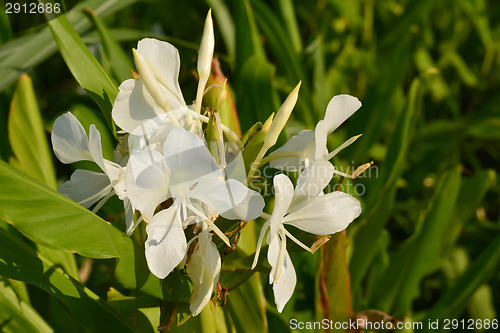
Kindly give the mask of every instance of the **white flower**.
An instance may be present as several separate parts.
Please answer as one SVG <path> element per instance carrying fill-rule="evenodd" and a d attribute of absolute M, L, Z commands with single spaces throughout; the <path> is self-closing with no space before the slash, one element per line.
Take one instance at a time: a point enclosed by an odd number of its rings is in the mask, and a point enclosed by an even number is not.
<path fill-rule="evenodd" d="M 215 244 L 211 241 L 212 235 L 208 232 L 208 228 L 206 228 L 196 236 L 198 241 L 187 265 L 187 272 L 193 283 L 193 292 L 190 299 L 190 309 L 193 315 L 195 316 L 199 314 L 210 300 L 213 292 L 218 282 L 221 268 L 221 259 L 219 253 Z"/>
<path fill-rule="evenodd" d="M 146 121 L 164 113 L 168 111 L 184 108 L 186 105 L 178 82 L 178 78 L 180 66 L 180 59 L 177 49 L 171 44 L 153 39 L 147 38 L 139 41 L 137 49 L 134 53 L 138 69 L 141 77 L 137 79 L 130 79 L 125 81 L 120 85 L 118 95 L 113 106 L 112 113 L 113 118 L 116 124 L 124 130 L 129 133 L 140 126 Z M 167 111 L 164 106 L 168 107 Z"/>
<path fill-rule="evenodd" d="M 169 230 L 180 230 L 189 224 L 203 222 L 229 245 L 229 241 L 211 219 L 219 215 L 229 219 L 251 220 L 261 215 L 264 205 L 264 201 L 260 194 L 250 190 L 241 183 L 233 179 L 224 180 L 224 176 L 202 140 L 192 133 L 178 127 L 169 132 L 163 147 L 163 154 L 155 150 L 137 151 L 130 156 L 127 168 L 126 184 L 130 200 L 134 208 L 140 210 L 147 222 L 151 223 L 147 228 L 148 238 L 146 245 L 146 255 L 150 269 L 157 277 L 164 278 L 183 259 L 176 256 L 170 259 L 164 252 L 166 248 L 178 253 L 185 252 L 186 242 L 184 236 L 174 243 L 169 243 Z M 168 198 L 172 198 L 173 202 L 167 213 L 162 213 L 160 223 L 153 214 L 157 206 Z M 164 264 L 164 260 L 171 260 L 170 264 Z M 157 224 L 163 231 L 155 230 Z M 174 245 L 179 248 L 173 250 Z"/>
<path fill-rule="evenodd" d="M 94 208 L 94 212 L 98 210 L 111 195 L 116 194 L 124 203 L 126 213 L 127 227 L 128 234 L 133 226 L 133 212 L 125 190 L 125 169 L 118 164 L 110 161 L 103 158 L 100 133 L 93 124 L 90 127 L 88 139 L 86 133 L 83 127 L 74 115 L 68 112 L 58 118 L 54 122 L 51 139 L 55 154 L 60 161 L 66 164 L 72 163 L 83 160 L 93 161 L 99 166 L 104 173 L 99 173 L 91 171 L 78 169 L 71 176 L 70 180 L 61 185 L 57 191 L 71 198 L 86 208 L 91 206 L 100 200 L 99 204 Z"/>
<path fill-rule="evenodd" d="M 326 235 L 335 233 L 345 229 L 361 212 L 360 204 L 357 199 L 343 192 L 333 192 L 323 195 L 323 189 L 327 186 L 333 175 L 334 169 L 329 161 L 318 160 L 308 167 L 300 174 L 295 191 L 291 181 L 285 174 L 279 174 L 274 177 L 275 204 L 272 216 L 264 225 L 259 236 L 253 269 L 256 265 L 261 245 L 266 231 L 271 228 L 266 241 L 269 245 L 267 259 L 272 268 L 269 277 L 269 283 L 273 284 L 273 290 L 278 311 L 281 312 L 293 293 L 296 282 L 295 270 L 286 249 L 286 239 L 289 238 L 308 251 L 312 252 L 309 248 L 298 240 L 284 228 L 284 224 L 290 225 L 307 232 L 318 235 Z"/>
<path fill-rule="evenodd" d="M 289 141 L 269 155 L 277 158 L 270 160 L 270 165 L 274 168 L 290 171 L 295 171 L 300 169 L 302 162 L 307 166 L 316 159 L 322 159 L 328 155 L 327 160 L 331 159 L 334 155 L 357 139 L 358 135 L 348 140 L 333 152 L 329 154 L 326 146 L 328 134 L 332 133 L 336 129 L 355 112 L 361 107 L 360 101 L 355 97 L 348 95 L 337 95 L 332 98 L 329 103 L 326 110 L 324 120 L 319 121 L 314 131 L 310 130 L 305 130 L 301 131 L 296 135 L 289 139 Z M 289 157 L 279 158 L 280 155 L 292 155 L 297 153 L 299 157 Z"/>

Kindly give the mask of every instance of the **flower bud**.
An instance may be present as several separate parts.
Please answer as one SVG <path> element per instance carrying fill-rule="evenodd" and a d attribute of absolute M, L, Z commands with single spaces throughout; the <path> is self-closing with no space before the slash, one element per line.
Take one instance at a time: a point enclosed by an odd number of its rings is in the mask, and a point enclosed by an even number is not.
<path fill-rule="evenodd" d="M 280 108 L 277 113 L 268 131 L 264 140 L 264 146 L 268 149 L 274 145 L 277 141 L 279 135 L 283 129 L 296 103 L 298 97 L 298 93 L 301 85 L 301 80 L 294 89 L 285 100 Z"/>
<path fill-rule="evenodd" d="M 134 61 L 138 71 L 141 79 L 144 85 L 149 93 L 153 98 L 156 104 L 167 112 L 169 112 L 168 101 L 165 95 L 161 89 L 157 79 L 152 68 L 153 65 L 135 49 L 133 49 Z"/>
<path fill-rule="evenodd" d="M 214 37 L 212 18 L 210 9 L 208 13 L 205 21 L 204 30 L 200 47 L 198 59 L 197 68 L 199 75 L 199 79 L 196 100 L 195 104 L 197 113 L 201 113 L 201 105 L 203 93 L 210 74 L 215 42 Z"/>

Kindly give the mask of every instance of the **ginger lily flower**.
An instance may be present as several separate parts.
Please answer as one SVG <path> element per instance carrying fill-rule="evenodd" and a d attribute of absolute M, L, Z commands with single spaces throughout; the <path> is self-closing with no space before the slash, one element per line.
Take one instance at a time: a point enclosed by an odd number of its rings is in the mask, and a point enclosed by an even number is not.
<path fill-rule="evenodd" d="M 253 267 L 256 265 L 263 239 L 268 227 L 270 231 L 267 238 L 268 250 L 268 261 L 272 268 L 269 277 L 269 283 L 272 284 L 278 311 L 281 312 L 293 293 L 296 283 L 296 277 L 294 268 L 286 249 L 286 241 L 287 237 L 309 252 L 313 251 L 298 240 L 286 230 L 285 225 L 291 225 L 304 231 L 318 235 L 326 235 L 335 233 L 345 229 L 361 212 L 361 206 L 357 199 L 343 192 L 333 192 L 323 195 L 323 189 L 327 186 L 333 175 L 334 167 L 327 161 L 317 160 L 314 164 L 308 167 L 300 174 L 295 191 L 291 181 L 286 175 L 281 174 L 274 176 L 275 204 L 273 213 L 268 221 L 264 224 L 259 237 Z"/>
<path fill-rule="evenodd" d="M 328 160 L 341 150 L 356 140 L 360 136 L 356 136 L 348 140 L 333 152 L 329 154 L 326 146 L 328 134 L 332 133 L 336 129 L 355 112 L 361 107 L 361 102 L 355 97 L 348 95 L 337 95 L 332 98 L 327 106 L 324 119 L 318 122 L 314 131 L 310 130 L 305 130 L 301 131 L 296 135 L 289 139 L 287 143 L 270 154 L 271 159 L 270 164 L 273 168 L 290 171 L 296 171 L 300 169 L 302 162 L 307 166 L 311 164 L 315 159 L 324 159 Z"/>
<path fill-rule="evenodd" d="M 212 220 L 218 215 L 231 219 L 251 220 L 261 215 L 264 205 L 264 201 L 260 194 L 249 189 L 235 179 L 224 180 L 224 176 L 202 140 L 192 133 L 178 127 L 169 132 L 163 147 L 163 154 L 155 150 L 138 151 L 130 156 L 127 171 L 126 181 L 130 200 L 134 208 L 140 210 L 147 222 L 161 226 L 161 230 L 148 225 L 147 230 L 146 255 L 150 269 L 157 277 L 164 278 L 182 260 L 175 256 L 177 263 L 167 265 L 162 262 L 171 250 L 178 254 L 186 251 L 186 237 L 178 237 L 177 242 L 170 242 L 170 230 L 179 230 L 192 223 L 206 223 L 228 246 L 230 242 Z M 168 198 L 173 198 L 172 206 L 165 213 L 161 212 L 153 216 L 156 207 Z M 157 215 L 161 213 L 162 222 L 158 222 Z M 174 251 L 171 247 L 177 247 Z"/>

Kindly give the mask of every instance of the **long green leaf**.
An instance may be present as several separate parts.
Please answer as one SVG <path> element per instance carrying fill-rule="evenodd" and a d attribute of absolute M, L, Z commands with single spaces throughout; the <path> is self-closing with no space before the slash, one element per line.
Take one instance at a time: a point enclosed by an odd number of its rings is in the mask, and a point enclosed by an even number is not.
<path fill-rule="evenodd" d="M 353 251 L 349 266 L 351 274 L 351 279 L 353 290 L 360 290 L 361 281 L 372 260 L 376 253 L 375 248 L 378 243 L 393 206 L 396 192 L 396 182 L 402 171 L 404 162 L 408 149 L 411 138 L 412 125 L 419 110 L 422 97 L 419 80 L 416 79 L 410 88 L 409 98 L 399 118 L 395 131 L 392 136 L 386 159 L 382 165 L 380 175 L 377 179 L 377 183 L 372 183 L 374 188 L 370 189 L 376 194 L 376 202 L 372 207 L 372 211 L 368 213 L 362 222 L 362 226 L 355 236 L 354 241 L 356 245 Z"/>
<path fill-rule="evenodd" d="M 112 106 L 118 93 L 118 89 L 117 84 L 110 79 L 87 47 L 83 42 L 77 32 L 65 16 L 62 15 L 47 22 L 56 43 L 68 67 L 75 78 L 80 85 L 100 107 L 107 122 L 113 133 L 115 132 L 115 126 L 111 116 Z"/>
<path fill-rule="evenodd" d="M 12 100 L 8 123 L 10 144 L 19 164 L 23 171 L 52 188 L 56 188 L 56 181 L 54 168 L 52 162 L 52 158 L 47 141 L 44 126 L 31 80 L 29 76 L 25 74 L 19 79 L 18 86 Z M 71 253 L 66 253 L 48 248 L 41 245 L 37 248 L 41 253 L 53 262 L 62 265 L 68 274 L 76 278 L 77 276 L 77 269 L 74 257 Z"/>
<path fill-rule="evenodd" d="M 84 256 L 96 258 L 106 258 L 119 257 L 131 250 L 131 240 L 120 231 L 72 200 L 55 191 L 8 165 L 0 160 L 0 214 L 0 218 L 13 225 L 27 237 L 46 246 L 80 254 Z"/>
<path fill-rule="evenodd" d="M 99 33 L 104 52 L 110 64 L 111 69 L 114 76 L 120 83 L 128 79 L 132 79 L 132 71 L 134 68 L 124 52 L 116 40 L 112 37 L 104 23 L 98 15 L 92 10 L 87 10 L 90 16 Z"/>
<path fill-rule="evenodd" d="M 12 99 L 8 124 L 9 138 L 13 153 L 15 154 L 21 168 L 28 174 L 52 188 L 56 188 L 56 182 L 55 173 L 44 130 L 44 126 L 38 105 L 37 98 L 33 89 L 31 78 L 25 74 L 19 79 L 17 88 Z"/>
<path fill-rule="evenodd" d="M 4 333 L 26 332 L 41 333 L 52 332 L 54 331 L 36 311 L 28 304 L 21 300 L 12 287 L 8 279 L 4 277 L 0 277 L 0 328 Z"/>
<path fill-rule="evenodd" d="M 327 318 L 336 322 L 343 322 L 348 321 L 353 314 L 351 294 L 351 289 L 349 272 L 346 261 L 346 233 L 344 231 L 333 235 L 329 242 L 321 247 L 321 261 L 317 276 L 319 291 L 319 300 L 317 307 L 322 318 Z M 341 330 L 331 330 L 334 331 L 343 331 Z"/>
<path fill-rule="evenodd" d="M 460 186 L 460 169 L 457 167 L 444 176 L 437 188 L 434 197 L 430 203 L 430 207 L 419 231 L 391 257 L 390 266 L 378 283 L 378 287 L 373 294 L 372 304 L 378 304 L 377 309 L 390 313 L 396 317 L 405 315 L 410 311 L 412 302 L 420 293 L 420 283 L 422 278 L 436 270 L 444 258 L 444 250 L 441 241 L 446 232 L 446 227 L 456 202 Z"/>
<path fill-rule="evenodd" d="M 446 318 L 455 318 L 466 305 L 469 299 L 477 289 L 493 275 L 497 271 L 500 260 L 500 235 L 497 235 L 488 245 L 474 262 L 469 266 L 465 272 L 448 291 L 444 294 L 427 315 L 425 322 L 429 320 L 441 319 L 440 322 Z"/>
<path fill-rule="evenodd" d="M 57 47 L 51 34 L 48 28 L 45 28 L 36 33 L 17 38 L 0 47 L 0 91 L 2 91 L 22 74 L 30 70 L 35 66 L 39 64 L 57 51 Z M 123 0 L 119 1 L 113 0 L 89 0 L 78 3 L 72 10 L 70 10 L 66 15 L 77 32 L 81 33 L 87 30 L 91 27 L 91 22 L 82 12 L 82 8 L 91 8 L 102 18 L 103 18 L 139 0 Z"/>
<path fill-rule="evenodd" d="M 3 229 L 0 229 L 0 275 L 32 284 L 39 287 L 65 304 L 75 318 L 83 325 L 94 332 L 109 332 L 113 331 L 126 332 L 132 332 L 123 320 L 118 317 L 105 303 L 99 301 L 98 296 L 58 269 L 56 265 L 35 252 L 34 250 L 18 239 Z"/>

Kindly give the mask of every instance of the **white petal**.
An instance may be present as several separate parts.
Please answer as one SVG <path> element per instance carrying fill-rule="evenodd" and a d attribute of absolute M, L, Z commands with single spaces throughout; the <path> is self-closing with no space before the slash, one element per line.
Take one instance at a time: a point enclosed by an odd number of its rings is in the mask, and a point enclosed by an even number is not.
<path fill-rule="evenodd" d="M 169 186 L 190 186 L 196 182 L 202 177 L 223 177 L 222 172 L 218 169 L 217 165 L 202 140 L 192 133 L 182 128 L 178 127 L 171 131 L 166 140 L 164 146 L 164 152 L 165 162 L 171 176 L 169 180 Z"/>
<path fill-rule="evenodd" d="M 125 196 L 124 189 L 124 184 L 116 184 L 119 180 L 124 178 L 124 173 L 123 168 L 119 165 L 113 162 L 104 159 L 102 153 L 101 138 L 100 134 L 96 127 L 92 124 L 89 131 L 89 150 L 93 160 L 102 169 L 112 182 L 114 187 L 116 187 L 117 193 L 121 199 Z"/>
<path fill-rule="evenodd" d="M 165 88 L 166 97 L 167 97 L 170 110 L 174 110 L 181 107 L 185 106 L 185 104 L 178 81 L 180 66 L 180 60 L 178 51 L 174 46 L 169 43 L 149 38 L 139 40 L 137 51 L 153 65 L 157 71 L 157 73 L 160 77 L 158 79 Z"/>
<path fill-rule="evenodd" d="M 322 121 L 319 121 L 315 129 L 315 159 L 323 159 L 324 156 L 328 154 L 327 144 L 327 140 L 328 132 L 327 124 L 324 120 L 320 120 Z"/>
<path fill-rule="evenodd" d="M 129 237 L 132 233 L 134 228 L 134 210 L 130 201 L 127 197 L 123 200 L 125 213 L 126 231 L 126 233 Z"/>
<path fill-rule="evenodd" d="M 61 185 L 58 189 L 59 192 L 69 197 L 86 208 L 91 206 L 111 191 L 110 180 L 105 174 L 86 170 L 77 169 L 71 176 L 70 180 Z"/>
<path fill-rule="evenodd" d="M 106 168 L 104 164 L 104 160 L 102 152 L 101 139 L 100 134 L 96 127 L 92 124 L 90 127 L 89 134 L 89 150 L 93 160 L 104 172 L 106 172 Z"/>
<path fill-rule="evenodd" d="M 168 189 L 149 189 L 137 186 L 135 179 L 133 175 L 133 171 L 132 167 L 127 167 L 126 170 L 125 183 L 127 196 L 131 203 L 133 208 L 139 210 L 142 214 L 147 222 L 151 220 L 152 217 L 157 206 L 168 198 Z"/>
<path fill-rule="evenodd" d="M 130 79 L 123 82 L 119 87 L 119 92 L 112 108 L 112 117 L 116 124 L 125 131 L 130 133 L 143 124 L 146 120 L 151 119 L 166 112 L 163 109 L 157 105 L 144 86 L 141 79 Z"/>
<path fill-rule="evenodd" d="M 327 194 L 318 196 L 311 200 L 303 207 L 289 214 L 283 219 L 283 223 L 292 225 L 304 231 L 318 235 L 323 235 L 332 234 L 345 229 L 355 218 L 359 216 L 361 212 L 361 208 L 359 200 L 343 192 L 337 191 Z"/>
<path fill-rule="evenodd" d="M 293 197 L 294 191 L 293 185 L 290 179 L 286 175 L 282 174 L 278 174 L 273 179 L 275 194 L 275 202 L 273 211 L 272 215 L 270 219 L 270 237 L 273 238 L 276 234 L 280 225 L 284 215 L 286 214 L 288 210 Z"/>
<path fill-rule="evenodd" d="M 280 275 L 277 280 L 273 284 L 273 289 L 277 310 L 281 313 L 284 307 L 291 297 L 294 291 L 297 282 L 296 275 L 295 271 L 288 252 L 286 252 L 285 257 L 281 271 Z"/>
<path fill-rule="evenodd" d="M 208 237 L 203 231 L 198 238 L 198 242 L 194 251 L 187 265 L 187 272 L 193 283 L 193 292 L 190 299 L 190 309 L 194 316 L 199 314 L 210 300 L 213 292 L 218 282 L 221 266 L 221 261 L 219 253 L 216 246 L 211 242 L 211 235 Z"/>
<path fill-rule="evenodd" d="M 296 135 L 291 137 L 285 144 L 269 155 L 272 156 L 273 154 L 291 152 L 301 152 L 302 156 L 300 157 L 295 157 L 281 158 L 274 160 L 270 161 L 270 166 L 277 169 L 289 171 L 294 171 L 299 170 L 301 164 L 301 160 L 309 159 L 314 158 L 314 131 L 310 130 L 303 130 Z"/>
<path fill-rule="evenodd" d="M 261 215 L 265 206 L 265 202 L 262 196 L 258 192 L 248 189 L 247 187 L 235 180 L 229 179 L 226 183 L 231 184 L 231 188 L 235 189 L 236 187 L 240 188 L 238 191 L 245 193 L 244 199 L 237 203 L 236 202 L 233 208 L 221 214 L 225 219 L 240 220 L 247 221 L 255 219 Z"/>
<path fill-rule="evenodd" d="M 187 250 L 187 242 L 182 228 L 180 219 L 175 209 L 175 205 L 156 214 L 148 223 L 146 230 L 148 237 L 145 243 L 146 257 L 149 269 L 154 275 L 162 279 L 166 277 L 183 259 Z"/>
<path fill-rule="evenodd" d="M 334 168 L 330 162 L 322 160 L 316 160 L 313 164 L 306 168 L 300 173 L 295 191 L 295 193 L 289 212 L 298 209 L 309 200 L 323 192 L 323 190 L 329 183 L 333 176 Z"/>
<path fill-rule="evenodd" d="M 200 180 L 194 189 L 188 193 L 190 198 L 194 198 L 199 200 L 206 204 L 213 209 L 219 214 L 228 219 L 240 219 L 246 221 L 254 219 L 261 215 L 265 204 L 264 200 L 260 194 L 247 188 L 245 185 L 233 179 L 230 179 L 224 182 L 217 178 L 205 178 Z"/>
<path fill-rule="evenodd" d="M 326 123 L 327 133 L 331 133 L 337 128 L 355 112 L 361 107 L 361 102 L 355 97 L 348 95 L 343 94 L 335 96 L 331 99 L 327 107 L 324 118 Z"/>
<path fill-rule="evenodd" d="M 277 269 L 278 260 L 280 248 L 280 243 L 278 235 L 275 235 L 269 244 L 268 251 L 268 261 L 272 268 L 270 275 L 270 281 L 273 285 L 274 296 L 278 311 L 281 312 L 293 293 L 296 283 L 296 276 L 294 268 L 287 251 L 285 249 L 285 254 L 284 258 L 278 279 L 275 280 L 274 276 Z"/>
<path fill-rule="evenodd" d="M 54 123 L 51 138 L 54 151 L 58 159 L 62 162 L 67 164 L 76 162 L 82 160 L 92 160 L 89 151 L 89 147 L 87 135 L 83 127 L 74 115 L 68 112 L 56 119 Z"/>
<path fill-rule="evenodd" d="M 130 168 L 133 174 L 137 186 L 147 189 L 153 189 L 167 191 L 169 182 L 167 171 L 164 166 L 164 159 L 160 152 L 152 150 L 145 150 L 141 151 L 137 151 L 130 156 L 127 168 Z"/>

